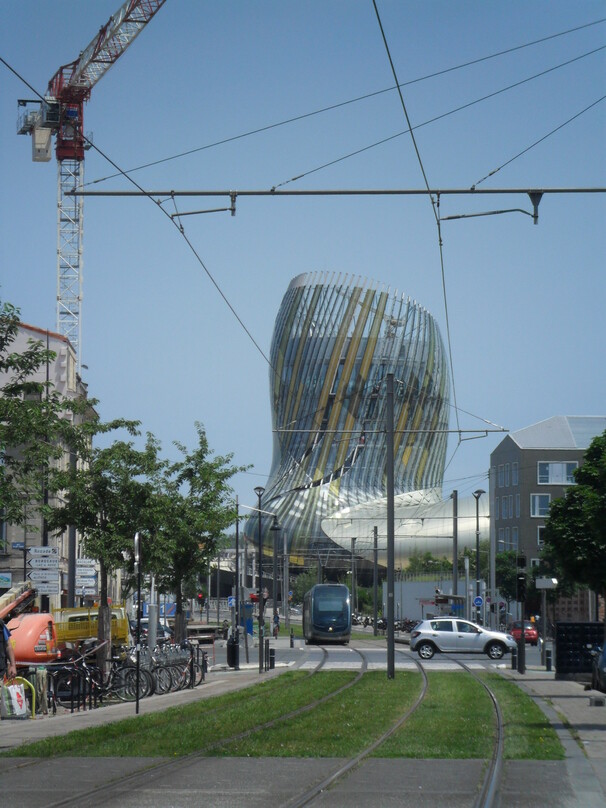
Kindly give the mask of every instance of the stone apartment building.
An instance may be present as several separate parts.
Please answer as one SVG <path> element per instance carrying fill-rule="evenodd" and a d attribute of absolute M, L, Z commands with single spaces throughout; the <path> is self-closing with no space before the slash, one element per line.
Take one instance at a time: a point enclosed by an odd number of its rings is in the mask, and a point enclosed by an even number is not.
<path fill-rule="evenodd" d="M 47 348 L 56 354 L 55 359 L 39 370 L 34 378 L 38 381 L 49 380 L 60 394 L 67 398 L 86 397 L 87 389 L 77 371 L 76 355 L 68 339 L 57 333 L 21 323 L 16 340 L 11 344 L 11 352 L 22 353 L 27 349 L 29 340 L 39 340 Z M 27 551 L 43 545 L 43 525 L 39 514 L 33 507 L 25 527 L 8 524 L 0 519 L 0 592 L 27 580 L 30 571 Z M 59 575 L 57 592 L 49 595 L 51 609 L 67 605 L 68 581 L 68 559 L 70 542 L 78 555 L 78 544 L 76 532 L 70 529 L 60 536 L 48 536 L 48 546 L 57 548 L 59 560 Z M 62 463 L 69 463 L 69 454 L 65 453 Z M 27 512 L 28 504 L 24 502 L 24 508 Z M 4 381 L 0 375 L 0 384 Z"/>

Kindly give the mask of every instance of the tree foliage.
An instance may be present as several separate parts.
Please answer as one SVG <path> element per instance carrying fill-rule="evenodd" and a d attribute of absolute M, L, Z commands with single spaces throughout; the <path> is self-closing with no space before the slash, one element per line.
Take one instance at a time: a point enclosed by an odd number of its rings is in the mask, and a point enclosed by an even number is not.
<path fill-rule="evenodd" d="M 196 423 L 198 443 L 194 451 L 188 451 L 184 444 L 174 443 L 183 456 L 178 461 L 160 466 L 154 480 L 155 495 L 154 500 L 153 538 L 152 545 L 158 549 L 158 555 L 154 564 L 158 585 L 161 590 L 174 593 L 176 600 L 176 638 L 180 640 L 183 629 L 183 600 L 186 584 L 206 573 L 210 558 L 215 556 L 219 544 L 224 540 L 226 529 L 235 522 L 237 514 L 228 481 L 234 474 L 247 468 L 230 465 L 234 455 L 212 457 L 205 431 L 201 424 Z"/>
<path fill-rule="evenodd" d="M 33 509 L 42 509 L 44 482 L 48 472 L 54 462 L 60 459 L 66 447 L 77 448 L 78 435 L 73 428 L 73 415 L 94 403 L 87 404 L 82 400 L 66 400 L 46 378 L 45 365 L 55 360 L 55 353 L 46 349 L 41 341 L 30 339 L 27 348 L 21 352 L 11 350 L 19 332 L 19 309 L 0 301 L 0 453 L 0 511 L 6 522 L 18 525 L 26 524 Z"/>
<path fill-rule="evenodd" d="M 495 559 L 495 563 L 496 585 L 502 597 L 509 601 L 515 601 L 517 596 L 517 574 L 518 570 L 517 561 L 517 554 L 515 550 L 511 550 L 497 553 Z"/>
<path fill-rule="evenodd" d="M 543 533 L 544 541 L 543 557 L 551 566 L 558 579 L 586 586 L 606 597 L 606 431 L 592 441 L 585 455 L 584 462 L 575 472 L 576 485 L 568 487 L 565 497 L 552 501 L 548 520 Z"/>

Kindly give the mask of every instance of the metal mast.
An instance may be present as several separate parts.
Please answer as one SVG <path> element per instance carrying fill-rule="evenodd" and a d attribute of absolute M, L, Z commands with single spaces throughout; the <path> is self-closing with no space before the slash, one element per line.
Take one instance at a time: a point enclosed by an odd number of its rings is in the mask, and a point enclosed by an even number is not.
<path fill-rule="evenodd" d="M 30 134 L 32 138 L 32 159 L 37 162 L 48 162 L 51 158 L 51 136 L 56 135 L 56 154 L 58 165 L 57 224 L 57 296 L 56 323 L 57 331 L 69 339 L 76 353 L 79 372 L 81 364 L 81 331 L 83 224 L 83 198 L 67 193 L 82 189 L 84 174 L 84 153 L 92 144 L 83 132 L 83 104 L 89 99 L 92 88 L 117 60 L 162 6 L 166 0 L 127 0 L 101 29 L 76 60 L 60 67 L 50 81 L 43 101 L 19 100 L 19 106 L 24 108 L 19 117 L 17 134 Z"/>

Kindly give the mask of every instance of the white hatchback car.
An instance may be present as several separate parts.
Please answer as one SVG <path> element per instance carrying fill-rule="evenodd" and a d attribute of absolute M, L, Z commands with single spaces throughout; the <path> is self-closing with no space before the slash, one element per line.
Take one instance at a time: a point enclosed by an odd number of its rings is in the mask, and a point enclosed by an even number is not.
<path fill-rule="evenodd" d="M 435 652 L 485 653 L 492 659 L 497 660 L 502 658 L 504 654 L 518 647 L 515 639 L 509 634 L 490 630 L 469 621 L 451 617 L 440 617 L 423 621 L 416 625 L 411 633 L 410 646 L 411 650 L 417 652 L 421 658 L 427 660 L 432 658 Z"/>

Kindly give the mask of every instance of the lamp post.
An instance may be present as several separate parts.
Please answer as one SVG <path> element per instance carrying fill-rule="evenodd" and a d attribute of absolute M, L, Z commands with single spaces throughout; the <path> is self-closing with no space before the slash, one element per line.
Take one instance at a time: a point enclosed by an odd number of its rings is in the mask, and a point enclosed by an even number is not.
<path fill-rule="evenodd" d="M 261 504 L 262 496 L 265 490 L 262 486 L 256 486 L 254 491 L 258 499 L 258 573 L 258 590 L 259 594 L 258 601 L 258 614 L 259 668 L 259 673 L 263 673 L 264 653 L 263 648 L 264 636 L 263 582 L 262 581 L 262 517 Z"/>
<path fill-rule="evenodd" d="M 277 582 L 278 578 L 277 557 L 277 535 L 281 528 L 277 516 L 274 514 L 270 531 L 273 531 L 273 560 L 272 567 L 273 583 L 272 587 L 273 603 L 273 624 L 275 627 L 276 620 L 276 616 L 278 612 L 277 605 Z M 283 602 L 283 593 L 282 595 L 282 604 Z"/>
<path fill-rule="evenodd" d="M 137 577 L 137 622 L 136 645 L 136 714 L 139 715 L 140 666 L 141 634 L 141 565 L 140 542 L 140 537 L 139 532 L 136 532 L 134 538 L 134 570 Z"/>
<path fill-rule="evenodd" d="M 476 597 L 480 597 L 480 560 L 479 537 L 480 533 L 479 528 L 479 500 L 481 496 L 486 493 L 483 489 L 479 489 L 473 492 L 473 496 L 476 502 Z M 476 606 L 476 622 L 480 622 L 480 606 Z"/>
<path fill-rule="evenodd" d="M 239 636 L 240 614 L 240 597 L 241 593 L 240 582 L 239 555 L 239 506 L 237 495 L 235 504 L 236 510 L 235 552 L 235 623 L 234 634 L 235 648 L 234 669 L 239 671 Z"/>

